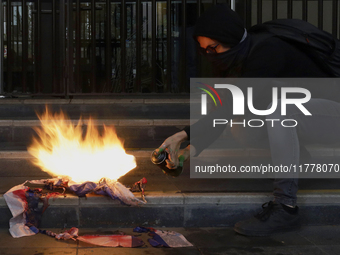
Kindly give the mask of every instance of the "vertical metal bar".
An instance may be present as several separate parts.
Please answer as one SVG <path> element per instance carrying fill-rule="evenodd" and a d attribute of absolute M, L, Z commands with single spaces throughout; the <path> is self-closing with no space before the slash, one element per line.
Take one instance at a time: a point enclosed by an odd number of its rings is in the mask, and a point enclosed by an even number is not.
<path fill-rule="evenodd" d="M 23 92 L 25 93 L 27 89 L 27 74 L 28 56 L 28 29 L 27 22 L 28 24 L 27 9 L 27 5 L 26 0 L 22 0 L 22 84 Z"/>
<path fill-rule="evenodd" d="M 106 76 L 106 88 L 110 88 L 112 71 L 111 62 L 112 57 L 111 42 L 111 0 L 106 0 L 106 24 L 105 45 L 106 43 L 105 48 L 106 53 L 105 56 Z"/>
<path fill-rule="evenodd" d="M 91 59 L 91 92 L 94 93 L 96 88 L 95 89 L 96 79 L 96 20 L 95 9 L 96 11 L 95 4 L 96 0 L 92 0 L 91 3 L 91 54 L 92 52 Z"/>
<path fill-rule="evenodd" d="M 83 16 L 81 11 L 81 24 L 80 22 L 81 30 L 81 44 L 82 42 L 81 47 L 83 48 L 82 55 L 83 58 L 87 58 L 87 55 L 85 45 L 83 45 L 83 41 L 85 42 L 87 41 L 86 32 L 85 33 L 86 29 L 87 20 L 86 18 L 88 14 L 87 11 L 83 13 L 85 14 Z M 86 5 L 87 4 L 83 5 L 86 6 Z"/>
<path fill-rule="evenodd" d="M 247 29 L 251 27 L 251 7 L 252 1 L 250 0 L 246 0 L 245 5 L 245 11 L 246 23 L 245 21 L 246 27 Z"/>
<path fill-rule="evenodd" d="M 338 0 L 332 0 L 332 33 L 334 37 L 337 37 L 337 33 L 338 13 Z"/>
<path fill-rule="evenodd" d="M 202 62 L 202 58 L 201 54 L 196 54 L 197 58 L 197 74 L 200 75 L 201 73 L 202 68 L 201 64 Z M 201 10 L 202 0 L 197 0 L 197 5 L 198 3 L 197 10 L 197 17 L 200 17 L 201 15 Z M 230 1 L 230 7 L 232 10 L 231 6 L 232 8 L 232 1 Z M 195 47 L 197 47 L 196 44 Z"/>
<path fill-rule="evenodd" d="M 60 0 L 59 5 L 59 9 L 60 13 L 59 18 L 59 30 L 60 46 L 59 50 L 60 50 L 59 58 L 61 70 L 60 73 L 61 78 L 60 81 L 60 89 L 62 89 L 63 90 L 58 92 L 64 92 L 65 96 L 67 92 L 65 88 L 66 84 L 66 80 L 67 74 L 65 64 L 66 35 L 65 14 L 65 1 L 67 0 Z"/>
<path fill-rule="evenodd" d="M 19 7 L 18 4 L 15 8 L 16 12 L 17 28 L 16 31 L 16 35 L 15 39 L 16 38 L 15 42 L 16 46 L 16 52 L 15 61 L 17 65 L 18 63 L 19 47 L 19 38 L 20 24 L 20 20 Z M 19 67 L 18 65 L 17 68 Z"/>
<path fill-rule="evenodd" d="M 104 12 L 100 11 L 98 13 L 98 21 L 99 19 L 98 26 L 99 29 L 98 34 L 98 42 L 99 54 L 101 57 L 101 51 L 102 45 L 101 47 L 102 33 L 101 25 L 102 23 L 103 13 Z M 96 26 L 97 28 L 97 24 L 96 22 Z"/>
<path fill-rule="evenodd" d="M 35 65 L 37 65 L 37 92 L 40 93 L 41 93 L 42 89 L 41 74 L 41 0 L 37 0 L 38 3 L 37 8 L 37 22 L 36 26 L 37 32 L 37 62 L 35 62 Z"/>
<path fill-rule="evenodd" d="M 53 93 L 57 93 L 57 76 L 56 71 L 57 67 L 56 56 L 56 39 L 57 41 L 56 32 L 56 0 L 53 0 L 52 3 L 52 64 L 53 68 L 52 72 L 53 76 L 52 85 L 52 89 Z"/>
<path fill-rule="evenodd" d="M 159 31 L 159 24 L 158 26 L 159 22 L 159 11 L 157 5 L 157 0 L 156 2 L 156 14 L 157 12 L 156 19 L 156 38 L 155 36 L 156 44 L 156 62 L 158 66 L 159 64 L 159 43 L 160 33 L 158 33 Z M 156 79 L 157 77 L 157 72 L 156 74 Z M 157 68 L 158 69 L 160 66 L 157 67 Z"/>
<path fill-rule="evenodd" d="M 3 25 L 1 25 L 0 28 L 0 52 L 1 50 L 0 59 L 0 93 L 1 95 L 4 91 L 3 90 L 3 73 L 4 67 L 3 63 L 4 49 L 4 32 Z M 0 1 L 0 24 L 4 24 L 4 8 L 3 1 Z"/>
<path fill-rule="evenodd" d="M 292 19 L 293 15 L 293 0 L 288 0 L 287 5 L 287 17 L 288 19 Z"/>
<path fill-rule="evenodd" d="M 171 69 L 172 61 L 172 46 L 171 27 L 171 0 L 167 0 L 167 15 L 166 13 L 167 19 L 167 55 L 166 53 L 167 59 L 167 66 L 166 70 L 167 84 L 167 92 L 171 92 L 171 88 L 172 82 L 171 76 L 172 68 Z"/>
<path fill-rule="evenodd" d="M 302 19 L 305 21 L 307 21 L 308 17 L 308 5 L 307 0 L 302 0 Z"/>
<path fill-rule="evenodd" d="M 147 20 L 146 25 L 146 49 L 147 51 L 146 50 L 147 61 L 149 58 L 149 36 L 148 38 L 149 32 L 149 4 L 147 1 L 145 6 L 146 8 L 146 22 Z"/>
<path fill-rule="evenodd" d="M 161 7 L 161 25 L 162 23 L 161 28 L 161 47 L 162 63 L 162 69 L 163 71 L 165 66 L 164 63 L 164 17 L 162 9 L 162 4 L 164 3 L 160 3 Z"/>
<path fill-rule="evenodd" d="M 120 42 L 121 46 L 121 84 L 122 92 L 125 92 L 126 82 L 126 30 L 127 26 L 126 4 L 126 0 L 121 0 L 121 34 L 121 38 Z"/>
<path fill-rule="evenodd" d="M 141 4 L 142 6 L 141 0 L 137 0 L 136 5 L 137 3 L 136 10 L 136 57 L 136 90 L 137 92 L 141 92 L 141 64 L 142 58 L 141 60 L 142 54 L 141 55 L 142 40 L 141 34 L 142 30 L 142 22 L 141 17 L 142 19 L 142 15 L 141 10 L 142 12 Z"/>
<path fill-rule="evenodd" d="M 231 9 L 235 11 L 236 9 L 236 0 L 231 0 L 230 5 L 231 5 Z"/>
<path fill-rule="evenodd" d="M 152 7 L 151 5 L 152 13 L 151 11 L 152 27 L 152 43 L 151 41 L 152 47 L 152 62 L 151 60 L 152 66 L 152 80 L 151 85 L 154 93 L 155 91 L 156 93 L 156 72 L 157 68 L 156 63 L 156 0 L 152 0 L 151 3 Z"/>
<path fill-rule="evenodd" d="M 133 45 L 133 12 L 133 3 L 130 3 L 130 33 L 127 38 L 129 38 L 129 42 L 130 52 L 134 50 L 132 49 Z M 132 88 L 133 90 L 133 85 L 132 86 L 130 85 L 131 83 L 133 84 L 133 82 L 131 80 L 131 73 L 133 73 L 133 69 L 134 65 L 132 64 L 134 64 L 132 59 L 130 59 L 131 63 L 129 65 L 128 76 L 128 80 L 130 87 L 127 89 L 130 89 L 131 91 L 131 86 Z"/>
<path fill-rule="evenodd" d="M 318 0 L 318 27 L 319 29 L 323 29 L 323 0 Z"/>
<path fill-rule="evenodd" d="M 130 33 L 129 37 L 132 42 L 132 36 L 134 31 L 133 30 L 133 5 L 134 4 L 130 3 Z"/>
<path fill-rule="evenodd" d="M 99 42 L 98 40 L 99 46 L 99 53 L 100 59 L 104 58 L 104 66 L 106 62 L 105 49 L 105 43 L 106 45 L 105 36 L 105 32 L 106 34 L 105 27 L 105 22 L 104 20 L 105 14 L 103 11 L 99 11 L 99 16 L 100 14 L 98 27 L 99 29 L 99 37 L 98 35 Z M 104 34 L 102 31 L 102 27 L 104 24 Z M 99 64 L 102 65 L 102 62 Z"/>
<path fill-rule="evenodd" d="M 272 0 L 272 18 L 273 20 L 277 19 L 277 4 L 278 4 L 277 0 Z"/>
<path fill-rule="evenodd" d="M 20 5 L 17 5 L 16 8 L 16 18 L 17 22 L 16 37 L 16 53 L 17 51 L 16 58 L 16 64 L 18 69 L 20 65 L 19 61 L 19 56 L 20 50 L 19 52 L 20 46 L 19 48 L 20 35 L 21 33 L 21 40 L 22 38 L 22 22 L 21 18 L 22 18 L 20 14 Z M 18 2 L 17 4 L 19 4 Z M 21 46 L 22 48 L 22 45 Z M 22 55 L 22 52 L 21 53 Z"/>
<path fill-rule="evenodd" d="M 118 42 L 117 37 L 118 39 L 117 30 L 117 14 L 118 4 L 114 3 L 115 8 L 113 9 L 115 9 L 114 16 L 114 25 L 115 41 L 114 53 L 115 73 L 115 78 L 117 78 L 118 72 L 118 67 L 117 62 L 118 64 L 117 57 L 117 48 Z"/>
<path fill-rule="evenodd" d="M 80 78 L 80 74 L 81 68 L 80 70 L 81 65 L 80 61 L 81 57 L 81 46 L 82 48 L 81 41 L 81 9 L 80 0 L 77 0 L 76 3 L 76 57 L 76 80 L 75 84 L 76 92 L 80 92 L 81 90 Z"/>
<path fill-rule="evenodd" d="M 173 11 L 171 13 L 171 23 L 172 31 L 177 32 L 178 28 L 179 27 L 175 27 L 175 22 L 177 22 L 177 18 L 179 18 L 175 16 L 175 11 L 177 11 L 178 7 L 178 3 L 174 2 L 175 3 L 172 3 L 174 7 Z M 175 52 L 178 52 L 174 50 L 177 50 L 177 41 L 178 37 L 174 35 L 173 39 L 173 43 L 172 48 Z M 177 54 L 173 54 L 172 57 L 173 58 L 172 60 L 173 62 L 171 63 L 177 63 Z M 173 88 L 172 86 L 172 91 L 170 92 L 175 92 L 174 89 L 176 88 L 177 84 L 175 84 Z M 174 64 L 173 66 L 176 71 L 178 70 L 178 66 Z"/>
<path fill-rule="evenodd" d="M 183 72 L 182 79 L 183 79 L 182 82 L 181 82 L 184 87 L 181 88 L 181 91 L 185 91 L 185 90 L 187 86 L 187 73 L 186 48 L 186 7 L 187 2 L 186 0 L 182 0 L 182 47 L 181 62 L 183 66 L 182 67 L 182 74 Z"/>
<path fill-rule="evenodd" d="M 12 11 L 11 0 L 7 0 L 7 10 L 6 8 L 7 14 L 6 16 L 7 20 L 6 25 L 7 25 L 6 29 L 7 35 L 7 92 L 11 93 L 12 91 L 12 58 L 11 47 L 12 41 L 11 27 Z"/>
<path fill-rule="evenodd" d="M 69 0 L 67 5 L 68 9 L 67 14 L 67 29 L 68 33 L 67 40 L 67 64 L 68 76 L 66 90 L 66 95 L 67 95 L 71 92 L 73 92 L 74 86 L 74 78 L 73 65 L 74 67 L 73 58 L 73 53 L 74 49 L 73 44 L 73 31 L 74 33 L 73 24 L 73 1 Z"/>
<path fill-rule="evenodd" d="M 257 23 L 260 24 L 262 23 L 262 0 L 257 0 Z"/>

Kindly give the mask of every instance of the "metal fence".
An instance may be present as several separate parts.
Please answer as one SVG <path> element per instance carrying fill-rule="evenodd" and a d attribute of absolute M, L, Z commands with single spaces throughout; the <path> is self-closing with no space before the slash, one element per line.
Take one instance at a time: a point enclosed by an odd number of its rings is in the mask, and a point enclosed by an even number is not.
<path fill-rule="evenodd" d="M 1 54 L 0 90 L 1 94 L 50 95 L 59 96 L 82 95 L 98 95 L 154 93 L 172 94 L 189 92 L 189 77 L 211 76 L 208 64 L 196 54 L 195 43 L 192 37 L 193 27 L 199 15 L 213 4 L 226 2 L 244 18 L 246 27 L 272 19 L 281 18 L 298 18 L 306 20 L 331 33 L 335 36 L 339 36 L 339 0 L 230 0 L 226 1 L 208 0 L 132 0 L 105 0 L 101 1 L 89 0 L 27 0 L 15 1 L 1 1 L 1 37 L 0 44 L 3 54 Z"/>

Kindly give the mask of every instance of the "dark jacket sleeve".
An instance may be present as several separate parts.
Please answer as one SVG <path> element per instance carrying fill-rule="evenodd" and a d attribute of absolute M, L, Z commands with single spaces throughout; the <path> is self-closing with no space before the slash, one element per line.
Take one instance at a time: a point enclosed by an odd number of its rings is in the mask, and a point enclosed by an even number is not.
<path fill-rule="evenodd" d="M 182 130 L 185 131 L 188 137 L 188 140 L 190 140 L 190 126 L 187 126 Z"/>
<path fill-rule="evenodd" d="M 200 154 L 202 150 L 203 150 L 212 144 L 221 134 L 226 127 L 226 125 L 218 125 L 215 127 L 213 127 L 213 120 L 219 118 L 223 113 L 223 116 L 231 116 L 231 112 L 232 108 L 228 104 L 232 100 L 224 100 L 227 102 L 224 107 L 219 106 L 214 110 L 190 126 L 186 126 L 183 130 L 187 133 L 189 141 L 190 139 L 190 144 L 194 146 L 196 150 L 196 156 Z"/>

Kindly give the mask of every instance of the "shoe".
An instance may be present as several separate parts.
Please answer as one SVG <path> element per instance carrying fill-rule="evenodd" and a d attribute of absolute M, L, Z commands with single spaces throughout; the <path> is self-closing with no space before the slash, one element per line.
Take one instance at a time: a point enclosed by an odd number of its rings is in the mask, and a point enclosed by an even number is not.
<path fill-rule="evenodd" d="M 237 233 L 248 236 L 267 236 L 276 233 L 296 230 L 300 228 L 299 217 L 298 212 L 299 208 L 296 206 L 294 212 L 288 212 L 289 209 L 285 209 L 282 204 L 271 201 L 262 205 L 263 211 L 251 218 L 243 221 L 241 221 L 235 224 L 234 229 Z"/>

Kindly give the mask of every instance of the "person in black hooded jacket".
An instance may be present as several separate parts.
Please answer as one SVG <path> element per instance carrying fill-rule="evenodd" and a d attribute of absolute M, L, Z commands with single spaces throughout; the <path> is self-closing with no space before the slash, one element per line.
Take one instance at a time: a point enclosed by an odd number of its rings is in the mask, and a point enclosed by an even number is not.
<path fill-rule="evenodd" d="M 252 29 L 246 30 L 240 17 L 226 5 L 216 5 L 205 12 L 197 21 L 194 33 L 194 37 L 203 53 L 212 64 L 215 70 L 219 70 L 223 77 L 238 77 L 261 78 L 279 77 L 283 78 L 314 77 L 322 78 L 334 76 L 323 67 L 302 48 L 285 41 L 275 36 L 268 36 L 268 34 L 252 33 Z M 336 89 L 333 91 L 318 91 L 317 97 L 310 100 L 305 106 L 314 113 L 313 118 L 306 119 L 301 117 L 298 128 L 287 129 L 280 127 L 261 129 L 268 140 L 274 165 L 280 165 L 299 164 L 300 148 L 306 152 L 300 141 L 301 137 L 312 142 L 319 142 L 321 138 L 328 143 L 335 142 L 340 142 L 340 104 L 336 102 L 340 91 Z M 263 212 L 252 218 L 236 223 L 234 230 L 241 234 L 253 236 L 264 236 L 277 232 L 296 229 L 299 225 L 298 208 L 296 204 L 296 195 L 298 188 L 298 178 L 274 179 L 274 201 L 269 202 Z M 173 135 L 165 140 L 159 149 L 168 151 L 170 156 L 166 166 L 170 169 L 175 168 L 179 165 L 178 159 L 180 154 L 185 160 L 191 155 L 197 155 L 213 141 L 219 137 L 226 125 L 222 125 L 213 132 L 208 132 L 211 121 L 214 117 L 214 112 L 184 130 Z M 243 129 L 236 132 L 231 131 L 236 139 L 246 143 L 248 138 L 255 137 L 248 133 L 248 129 Z M 179 150 L 181 143 L 186 140 L 190 140 L 190 145 L 182 151 Z M 283 117 L 276 111 L 268 117 L 279 119 Z M 296 115 L 296 109 L 287 109 L 287 115 Z M 206 137 L 207 143 L 196 143 L 197 139 L 201 139 Z M 323 126 L 317 125 L 322 120 Z M 191 137 L 190 133 L 195 134 L 196 137 Z M 263 103 L 268 105 L 269 101 Z"/>

